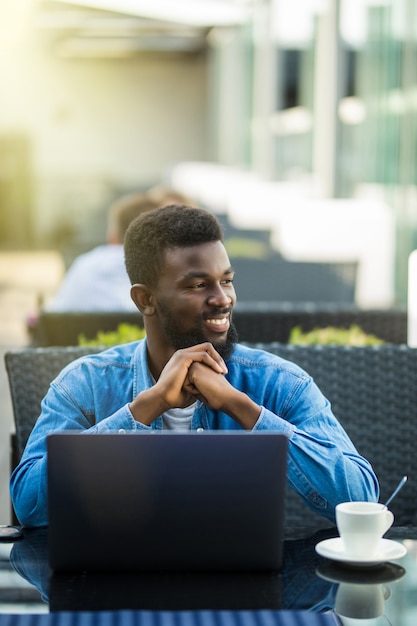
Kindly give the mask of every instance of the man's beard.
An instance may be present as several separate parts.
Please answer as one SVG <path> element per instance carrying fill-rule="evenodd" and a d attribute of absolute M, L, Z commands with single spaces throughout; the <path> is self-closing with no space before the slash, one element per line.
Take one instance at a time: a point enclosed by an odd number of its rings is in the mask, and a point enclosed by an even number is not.
<path fill-rule="evenodd" d="M 208 341 L 204 335 L 202 330 L 196 329 L 194 331 L 186 332 L 181 331 L 178 324 L 172 316 L 169 309 L 166 305 L 158 302 L 158 311 L 162 329 L 169 344 L 177 350 L 194 346 Z M 230 324 L 225 341 L 219 342 L 211 342 L 214 347 L 224 360 L 228 359 L 231 355 L 238 340 L 238 333 L 232 321 Z"/>

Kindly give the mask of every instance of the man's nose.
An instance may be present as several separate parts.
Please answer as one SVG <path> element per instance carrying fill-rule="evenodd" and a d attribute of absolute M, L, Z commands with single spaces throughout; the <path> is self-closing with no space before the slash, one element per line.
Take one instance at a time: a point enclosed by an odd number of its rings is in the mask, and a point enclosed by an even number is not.
<path fill-rule="evenodd" d="M 209 296 L 208 301 L 209 304 L 219 306 L 228 306 L 232 301 L 232 297 L 230 294 L 230 287 L 227 291 L 221 284 L 217 284 L 219 285 L 214 286 Z"/>

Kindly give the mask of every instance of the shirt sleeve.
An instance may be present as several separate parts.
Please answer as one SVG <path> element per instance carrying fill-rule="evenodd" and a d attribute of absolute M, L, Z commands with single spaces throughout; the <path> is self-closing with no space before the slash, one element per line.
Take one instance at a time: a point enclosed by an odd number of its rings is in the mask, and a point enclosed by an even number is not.
<path fill-rule="evenodd" d="M 13 472 L 10 479 L 10 492 L 12 501 L 17 518 L 22 525 L 30 527 L 46 526 L 48 522 L 47 501 L 47 436 L 52 432 L 57 432 L 67 430 L 77 430 L 87 434 L 106 432 L 131 431 L 137 429 L 138 424 L 134 419 L 127 404 L 96 424 L 93 415 L 83 411 L 65 392 L 59 385 L 52 385 L 41 406 L 42 412 L 35 425 L 30 436 L 20 462 Z"/>
<path fill-rule="evenodd" d="M 359 454 L 346 432 L 332 412 L 330 404 L 310 377 L 300 385 L 291 402 L 285 415 L 281 416 L 263 406 L 254 430 L 271 430 L 281 432 L 289 438 L 288 469 L 288 481 L 291 487 L 299 493 L 309 507 L 334 522 L 336 505 L 343 501 L 377 501 L 379 497 L 379 484 L 371 465 L 364 457 Z"/>

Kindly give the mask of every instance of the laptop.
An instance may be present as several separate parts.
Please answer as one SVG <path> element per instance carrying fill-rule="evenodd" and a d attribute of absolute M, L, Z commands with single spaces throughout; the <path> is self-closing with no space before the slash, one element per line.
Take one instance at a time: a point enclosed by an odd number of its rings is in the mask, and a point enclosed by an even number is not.
<path fill-rule="evenodd" d="M 277 433 L 240 431 L 115 433 L 87 435 L 79 432 L 67 432 L 48 435 L 48 508 L 49 512 L 48 549 L 49 563 L 53 571 L 190 571 L 272 571 L 281 569 L 285 502 L 288 442 L 285 436 Z"/>

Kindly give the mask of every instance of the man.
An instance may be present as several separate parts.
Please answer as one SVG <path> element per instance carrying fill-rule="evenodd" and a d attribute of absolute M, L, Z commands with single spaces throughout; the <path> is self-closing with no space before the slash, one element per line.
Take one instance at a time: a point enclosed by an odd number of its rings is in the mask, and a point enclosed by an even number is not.
<path fill-rule="evenodd" d="M 34 428 L 20 463 L 11 476 L 11 494 L 16 513 L 22 524 L 32 526 L 47 525 L 46 468 L 46 436 L 52 431 L 68 429 L 84 429 L 86 433 L 118 431 L 177 429 L 182 430 L 269 430 L 285 434 L 289 439 L 288 481 L 311 508 L 333 521 L 336 503 L 348 500 L 378 500 L 378 483 L 370 465 L 357 451 L 332 413 L 329 403 L 309 376 L 296 365 L 264 351 L 251 349 L 238 344 L 232 317 L 236 296 L 233 285 L 233 270 L 223 244 L 221 225 L 208 210 L 172 205 L 140 215 L 129 227 L 124 242 L 126 268 L 132 285 L 130 295 L 143 316 L 147 337 L 141 341 L 112 348 L 105 352 L 80 359 L 66 367 L 51 385 L 42 405 L 42 412 Z"/>

